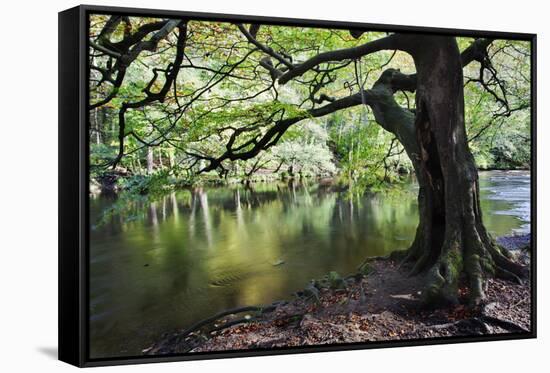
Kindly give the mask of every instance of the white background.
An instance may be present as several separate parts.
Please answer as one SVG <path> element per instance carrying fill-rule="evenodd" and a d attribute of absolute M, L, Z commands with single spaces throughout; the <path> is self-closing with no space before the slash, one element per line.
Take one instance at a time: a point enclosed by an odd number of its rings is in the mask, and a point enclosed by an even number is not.
<path fill-rule="evenodd" d="M 0 259 L 0 368 L 3 372 L 66 371 L 77 369 L 56 360 L 57 340 L 57 33 L 57 12 L 79 4 L 75 1 L 41 1 L 7 0 L 2 3 L 2 18 L 0 23 Z M 538 340 L 513 341 L 294 355 L 282 357 L 262 357 L 118 367 L 107 369 L 126 372 L 135 371 L 237 372 L 274 372 L 313 371 L 326 372 L 385 371 L 428 372 L 432 371 L 459 372 L 469 371 L 517 372 L 540 371 L 548 368 L 550 350 L 548 312 L 548 222 L 545 213 L 548 200 L 549 178 L 545 164 L 549 159 L 550 150 L 546 149 L 549 139 L 548 119 L 549 115 L 550 21 L 544 1 L 483 1 L 457 0 L 453 2 L 402 0 L 323 1 L 289 0 L 259 0 L 141 1 L 97 1 L 93 4 L 258 15 L 412 25 L 538 33 L 538 176 L 538 246 L 539 250 L 538 305 Z"/>

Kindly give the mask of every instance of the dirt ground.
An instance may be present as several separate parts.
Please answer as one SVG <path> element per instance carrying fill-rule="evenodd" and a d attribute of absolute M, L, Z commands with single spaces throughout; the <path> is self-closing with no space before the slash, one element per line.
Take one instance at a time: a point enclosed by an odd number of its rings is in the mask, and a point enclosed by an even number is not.
<path fill-rule="evenodd" d="M 273 305 L 262 312 L 245 312 L 226 316 L 192 332 L 181 330 L 165 335 L 155 344 L 144 350 L 144 354 L 159 354 L 232 350 L 376 341 L 399 340 L 453 336 L 466 336 L 505 333 L 528 333 L 531 327 L 531 296 L 530 283 L 517 284 L 497 279 L 488 279 L 486 287 L 487 304 L 481 309 L 472 309 L 463 304 L 441 309 L 426 309 L 421 306 L 420 297 L 424 280 L 422 276 L 410 277 L 391 260 L 372 260 L 367 275 L 348 276 L 341 288 L 325 287 L 316 292 L 305 289 L 297 294 L 293 300 Z M 528 263 L 529 255 L 524 249 L 529 240 L 524 237 L 502 238 L 499 243 L 506 243 L 507 248 L 512 249 L 518 260 Z M 461 294 L 466 297 L 466 289 Z"/>

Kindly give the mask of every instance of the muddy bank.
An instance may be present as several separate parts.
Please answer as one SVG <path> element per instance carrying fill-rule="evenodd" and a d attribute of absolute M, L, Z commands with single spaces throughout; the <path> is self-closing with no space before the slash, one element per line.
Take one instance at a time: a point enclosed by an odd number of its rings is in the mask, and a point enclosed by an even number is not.
<path fill-rule="evenodd" d="M 421 307 L 420 298 L 424 280 L 423 276 L 409 277 L 391 260 L 372 260 L 364 273 L 342 278 L 333 272 L 294 295 L 294 299 L 262 307 L 249 307 L 227 315 L 221 314 L 196 325 L 190 329 L 177 331 L 163 336 L 157 343 L 143 350 L 144 354 L 160 354 L 265 348 L 410 339 L 507 333 L 526 333 L 530 331 L 531 292 L 529 282 L 519 284 L 497 279 L 488 279 L 486 289 L 487 303 L 483 308 L 471 309 L 462 304 L 443 309 L 428 310 Z M 528 262 L 529 235 L 499 238 L 499 243 L 512 250 L 518 261 Z M 468 292 L 464 288 L 462 294 L 464 302 Z"/>

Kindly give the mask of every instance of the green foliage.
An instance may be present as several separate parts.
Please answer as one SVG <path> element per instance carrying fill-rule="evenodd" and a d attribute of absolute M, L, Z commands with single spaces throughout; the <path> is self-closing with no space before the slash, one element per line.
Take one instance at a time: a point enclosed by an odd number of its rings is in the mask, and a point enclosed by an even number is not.
<path fill-rule="evenodd" d="M 141 206 L 148 205 L 164 196 L 172 190 L 174 185 L 172 184 L 167 171 L 162 171 L 151 175 L 136 175 L 125 178 L 121 178 L 117 180 L 118 185 L 121 191 L 117 196 L 116 202 L 103 212 L 99 221 L 94 225 L 95 227 L 103 225 L 107 223 L 115 216 L 123 216 L 126 221 L 132 221 L 141 218 L 136 213 L 142 211 Z"/>
<path fill-rule="evenodd" d="M 281 164 L 281 168 L 285 170 L 290 177 L 298 174 L 302 176 L 327 175 L 332 175 L 337 172 L 333 159 L 333 155 L 327 145 L 328 135 L 325 129 L 315 122 L 306 122 L 295 127 L 286 135 L 279 145 L 274 146 L 270 153 L 277 164 Z"/>
<path fill-rule="evenodd" d="M 329 119 L 331 127 L 331 140 L 335 149 L 336 156 L 339 160 L 340 172 L 339 180 L 343 184 L 349 186 L 351 194 L 362 193 L 367 189 L 378 190 L 381 182 L 398 182 L 400 173 L 410 173 L 412 169 L 411 162 L 402 154 L 403 149 L 396 141 L 392 141 L 393 136 L 377 125 L 366 108 L 359 108 L 348 112 L 335 114 Z"/>
<path fill-rule="evenodd" d="M 139 194 L 144 195 L 146 194 L 154 196 L 163 193 L 164 191 L 172 189 L 173 187 L 170 183 L 169 175 L 167 171 L 161 171 L 150 175 L 136 175 L 123 179 L 119 179 L 118 183 L 122 190 L 126 191 L 132 194 Z"/>
<path fill-rule="evenodd" d="M 92 143 L 90 146 L 90 163 L 94 165 L 108 164 L 108 162 L 114 159 L 116 153 L 116 149 L 112 146 L 108 144 L 100 143 L 101 144 Z"/>
<path fill-rule="evenodd" d="M 329 288 L 338 290 L 339 289 L 345 289 L 346 287 L 346 283 L 344 279 L 336 272 L 334 271 L 329 272 L 327 279 L 329 284 Z"/>
<path fill-rule="evenodd" d="M 469 145 L 479 168 L 488 169 L 496 168 L 501 169 L 529 168 L 531 146 L 530 125 L 530 81 L 529 44 L 524 42 L 498 40 L 492 43 L 489 53 L 492 53 L 491 64 L 496 70 L 501 85 L 495 83 L 490 87 L 491 93 L 478 81 L 480 64 L 476 62 L 469 65 L 465 70 L 465 109 L 467 130 L 470 141 Z M 485 71 L 484 78 L 485 83 L 491 80 L 491 75 Z M 502 99 L 506 99 L 507 106 L 496 99 L 495 95 Z M 502 94 L 502 87 L 506 89 L 506 94 Z"/>
<path fill-rule="evenodd" d="M 215 22 L 190 21 L 187 26 L 187 37 L 183 62 L 175 81 L 163 98 L 143 105 L 131 106 L 149 97 L 147 92 L 160 92 L 173 66 L 179 32 L 174 30 L 161 40 L 154 51 L 144 51 L 128 66 L 121 87 L 113 87 L 114 70 L 108 80 L 101 74 L 113 66 L 115 59 L 92 48 L 90 79 L 90 100 L 92 104 L 113 96 L 108 102 L 90 112 L 90 162 L 94 179 L 111 174 L 109 164 L 119 158 L 119 112 L 126 104 L 123 153 L 117 168 L 120 189 L 125 193 L 138 195 L 151 194 L 180 185 L 192 185 L 216 182 L 234 182 L 309 177 L 336 177 L 340 184 L 348 188 L 350 197 L 369 191 L 387 190 L 387 185 L 399 182 L 404 175 L 413 173 L 412 165 L 394 135 L 381 129 L 368 106 L 359 106 L 337 111 L 324 117 L 313 118 L 309 113 L 356 92 L 362 87 L 369 89 L 386 68 L 400 69 L 402 73 L 415 73 L 414 60 L 404 52 L 381 51 L 356 60 L 335 61 L 320 65 L 284 85 L 279 85 L 263 64 L 267 57 L 273 66 L 284 72 L 288 68 L 272 54 L 276 52 L 296 65 L 319 53 L 358 46 L 385 36 L 378 32 L 368 32 L 356 39 L 346 30 L 339 30 L 262 25 L 256 36 L 257 41 L 271 48 L 271 54 L 261 50 L 247 40 L 236 24 Z M 491 62 L 502 84 L 490 83 L 491 92 L 479 82 L 480 65 L 476 61 L 465 68 L 465 113 L 470 147 L 480 168 L 529 168 L 530 150 L 529 118 L 530 98 L 530 44 L 519 41 L 495 40 L 490 47 Z M 282 122 L 291 119 L 299 120 L 279 136 L 273 136 L 273 145 L 246 160 L 225 160 L 216 171 L 202 172 L 210 160 L 228 152 L 244 153 L 254 148 L 260 139 Z M 143 26 L 161 20 L 153 18 L 131 17 L 118 24 L 109 38 L 115 44 Z M 109 16 L 92 15 L 90 36 L 96 43 Z M 399 105 L 414 110 L 415 94 L 408 92 L 396 92 L 394 98 Z M 457 38 L 460 50 L 468 48 L 473 38 Z M 487 84 L 493 78 L 487 69 L 482 77 Z M 507 106 L 494 97 L 503 98 L 502 88 L 506 90 Z M 319 102 L 321 95 L 330 99 Z"/>

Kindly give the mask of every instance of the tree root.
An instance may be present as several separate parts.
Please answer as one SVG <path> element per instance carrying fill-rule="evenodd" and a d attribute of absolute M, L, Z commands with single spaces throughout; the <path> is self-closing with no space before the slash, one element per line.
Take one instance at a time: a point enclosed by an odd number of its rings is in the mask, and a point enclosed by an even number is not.
<path fill-rule="evenodd" d="M 254 317 L 250 317 L 248 318 L 245 317 L 241 318 L 229 321 L 219 326 L 214 327 L 214 328 L 209 330 L 210 335 L 211 334 L 215 332 L 217 332 L 235 325 L 248 323 L 256 320 L 258 319 Z"/>
<path fill-rule="evenodd" d="M 408 276 L 411 277 L 417 275 L 423 271 L 426 267 L 430 256 L 429 252 L 425 252 L 415 263 L 411 270 L 409 271 Z M 406 263 L 404 261 L 402 264 Z"/>
<path fill-rule="evenodd" d="M 499 278 L 517 283 L 517 284 L 521 285 L 523 284 L 523 280 L 515 274 L 509 271 L 498 266 L 496 266 L 495 271 L 495 275 Z"/>
<path fill-rule="evenodd" d="M 494 244 L 495 245 L 488 245 L 486 246 L 490 255 L 494 262 L 497 269 L 505 271 L 514 275 L 519 279 L 524 279 L 528 278 L 529 273 L 527 267 L 515 262 L 509 257 L 500 252 L 505 249 Z"/>
<path fill-rule="evenodd" d="M 513 332 L 529 332 L 529 331 L 517 324 L 510 321 L 495 317 L 488 314 L 490 311 L 498 306 L 498 303 L 492 302 L 493 303 L 484 304 L 480 309 L 481 318 L 483 318 L 487 322 Z"/>
<path fill-rule="evenodd" d="M 386 261 L 389 260 L 395 261 L 394 253 L 401 253 L 406 251 L 404 250 L 399 250 L 401 251 L 396 251 L 384 256 L 379 256 L 367 257 L 357 268 L 357 272 L 362 272 L 366 265 L 373 261 L 382 260 Z"/>
<path fill-rule="evenodd" d="M 477 326 L 481 330 L 481 334 L 490 334 L 491 332 L 488 326 L 491 325 L 499 327 L 512 333 L 528 333 L 529 331 L 518 324 L 511 321 L 486 314 L 491 309 L 496 307 L 497 303 L 490 303 L 485 305 L 481 306 L 480 311 L 478 316 L 463 319 L 452 322 L 440 324 L 424 326 L 421 330 L 446 329 L 451 327 L 464 328 L 470 328 L 473 326 Z"/>
<path fill-rule="evenodd" d="M 213 323 L 221 318 L 225 316 L 246 312 L 257 312 L 260 314 L 268 313 L 274 310 L 277 306 L 277 304 L 272 304 L 267 306 L 248 306 L 236 308 L 231 309 L 220 312 L 210 317 L 197 322 L 189 327 L 179 334 L 179 339 L 184 339 L 194 332 L 208 325 Z M 217 331 L 242 322 L 249 322 L 254 320 L 254 318 L 247 319 L 245 318 L 229 321 L 220 326 L 217 326 L 210 331 Z"/>
<path fill-rule="evenodd" d="M 467 328 L 471 328 L 474 324 L 480 327 L 482 334 L 489 334 L 490 330 L 485 322 L 479 318 L 472 318 L 464 319 L 453 322 L 441 324 L 431 325 L 427 325 L 419 330 L 431 330 L 435 329 L 436 330 L 445 329 L 453 327 L 462 328 L 462 327 Z"/>
<path fill-rule="evenodd" d="M 530 331 L 517 324 L 510 321 L 490 316 L 481 316 L 480 319 L 485 322 L 502 328 L 511 332 L 516 333 L 527 333 Z"/>

